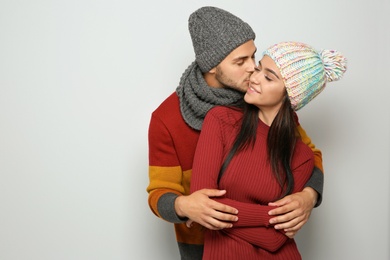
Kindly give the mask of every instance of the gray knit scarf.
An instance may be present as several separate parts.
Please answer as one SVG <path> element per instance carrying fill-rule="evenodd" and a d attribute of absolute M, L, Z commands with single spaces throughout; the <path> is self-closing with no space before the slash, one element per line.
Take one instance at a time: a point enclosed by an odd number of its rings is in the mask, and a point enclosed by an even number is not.
<path fill-rule="evenodd" d="M 181 77 L 179 85 L 176 90 L 178 96 L 180 101 L 180 105 L 181 113 L 186 123 L 195 130 L 200 130 L 206 113 L 213 107 L 217 105 L 231 105 L 237 102 L 243 98 L 243 94 L 235 90 L 227 88 L 215 88 L 208 86 L 205 81 L 202 73 L 196 62 L 193 62 L 185 71 Z"/>

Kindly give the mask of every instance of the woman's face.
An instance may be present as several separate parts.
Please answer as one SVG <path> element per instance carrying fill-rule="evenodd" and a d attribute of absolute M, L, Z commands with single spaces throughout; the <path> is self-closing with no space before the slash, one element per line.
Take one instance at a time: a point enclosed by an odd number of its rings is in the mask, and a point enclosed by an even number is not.
<path fill-rule="evenodd" d="M 283 101 L 284 96 L 286 95 L 286 91 L 282 77 L 280 73 L 279 69 L 275 63 L 270 57 L 266 55 L 261 60 L 253 73 L 250 78 L 249 87 L 244 97 L 244 99 L 247 103 L 252 104 L 260 108 L 260 110 L 271 110 L 278 111 Z"/>

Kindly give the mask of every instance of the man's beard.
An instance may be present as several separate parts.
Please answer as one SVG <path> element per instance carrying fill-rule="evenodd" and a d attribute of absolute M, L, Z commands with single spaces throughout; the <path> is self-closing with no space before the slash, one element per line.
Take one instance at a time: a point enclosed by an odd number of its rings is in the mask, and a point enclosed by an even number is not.
<path fill-rule="evenodd" d="M 225 75 L 221 69 L 217 66 L 216 69 L 216 79 L 222 84 L 224 88 L 232 89 L 238 91 L 242 93 L 246 93 L 246 89 L 243 89 L 238 86 L 237 82 L 235 82 Z"/>

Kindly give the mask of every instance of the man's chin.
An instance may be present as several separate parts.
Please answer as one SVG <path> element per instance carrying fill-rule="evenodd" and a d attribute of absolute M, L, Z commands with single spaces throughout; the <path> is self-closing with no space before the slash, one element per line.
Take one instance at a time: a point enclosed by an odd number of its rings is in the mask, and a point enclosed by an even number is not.
<path fill-rule="evenodd" d="M 229 89 L 231 89 L 242 93 L 245 94 L 248 88 L 248 85 L 244 86 L 234 86 L 224 85 L 224 88 Z"/>

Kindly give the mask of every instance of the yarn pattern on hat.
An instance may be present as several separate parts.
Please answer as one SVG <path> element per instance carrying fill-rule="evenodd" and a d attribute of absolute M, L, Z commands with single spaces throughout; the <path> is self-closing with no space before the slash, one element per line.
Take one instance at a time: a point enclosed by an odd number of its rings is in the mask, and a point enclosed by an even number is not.
<path fill-rule="evenodd" d="M 326 50 L 318 52 L 310 46 L 306 44 L 298 42 L 283 42 L 274 45 L 267 49 L 263 54 L 269 56 L 276 64 L 280 71 L 293 109 L 296 111 L 300 109 L 322 92 L 325 87 L 327 82 L 335 81 L 341 78 L 346 70 L 346 58 L 339 52 L 332 50 Z"/>
<path fill-rule="evenodd" d="M 210 6 L 206 6 L 198 9 L 190 15 L 188 22 L 189 29 L 195 53 L 197 63 L 203 73 L 207 72 L 215 67 L 235 49 L 246 42 L 255 39 L 255 34 L 251 27 L 245 22 L 236 16 L 222 9 Z"/>

